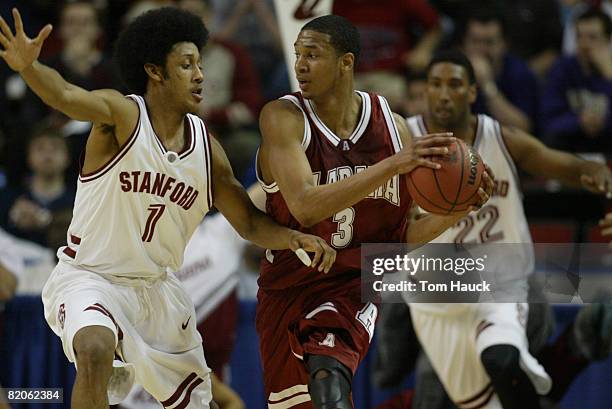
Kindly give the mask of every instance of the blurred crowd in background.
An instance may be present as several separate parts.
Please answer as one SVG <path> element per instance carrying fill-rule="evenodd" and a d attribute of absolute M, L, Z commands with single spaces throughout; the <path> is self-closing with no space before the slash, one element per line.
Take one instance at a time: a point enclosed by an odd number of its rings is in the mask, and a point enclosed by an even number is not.
<path fill-rule="evenodd" d="M 612 157 L 612 1 L 554 0 L 334 0 L 333 12 L 351 20 L 361 30 L 362 54 L 356 74 L 356 88 L 386 95 L 394 111 L 407 116 L 426 112 L 425 88 L 428 82 L 423 72 L 433 54 L 440 49 L 456 46 L 465 52 L 474 66 L 480 93 L 473 110 L 489 114 L 504 124 L 526 129 L 549 145 L 578 153 L 594 153 L 603 159 Z M 33 35 L 49 21 L 55 28 L 44 46 L 40 60 L 56 69 L 69 81 L 87 89 L 114 88 L 125 92 L 112 64 L 112 46 L 121 28 L 141 13 L 153 8 L 171 5 L 186 9 L 202 17 L 211 32 L 211 40 L 202 55 L 205 75 L 204 98 L 199 115 L 204 119 L 226 150 L 238 177 L 246 187 L 255 181 L 254 156 L 259 143 L 258 114 L 265 102 L 291 92 L 289 82 L 292 69 L 287 70 L 282 52 L 282 43 L 272 0 L 101 0 L 60 2 L 53 0 L 2 0 L 0 14 L 9 20 L 11 7 L 20 7 L 28 34 Z M 44 105 L 5 64 L 0 64 L 0 229 L 12 236 L 52 250 L 63 244 L 72 209 L 81 154 L 91 125 L 72 120 Z M 0 287 L 0 297 L 12 291 Z"/>

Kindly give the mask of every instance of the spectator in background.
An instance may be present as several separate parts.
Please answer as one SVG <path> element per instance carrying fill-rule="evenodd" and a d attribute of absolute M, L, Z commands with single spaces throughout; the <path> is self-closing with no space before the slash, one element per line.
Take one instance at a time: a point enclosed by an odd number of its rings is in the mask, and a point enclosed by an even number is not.
<path fill-rule="evenodd" d="M 560 53 L 563 29 L 560 16 L 560 9 L 558 0 L 514 0 L 504 2 L 504 14 L 507 19 L 509 28 L 507 35 L 510 51 L 528 63 L 532 71 L 540 78 L 544 77 Z"/>
<path fill-rule="evenodd" d="M 275 14 L 273 0 L 209 0 L 214 12 L 213 34 L 219 40 L 233 40 L 247 48 L 253 60 L 263 87 L 265 101 L 280 97 L 290 91 L 288 72 L 283 55 L 282 41 Z"/>
<path fill-rule="evenodd" d="M 70 82 L 87 89 L 117 88 L 119 84 L 114 74 L 112 63 L 108 57 L 101 51 L 101 46 L 104 35 L 101 29 L 100 16 L 92 1 L 82 0 L 77 0 L 63 3 L 59 9 L 59 38 L 61 45 L 59 51 L 43 59 L 45 63 L 58 71 Z M 35 123 L 48 115 L 52 110 L 44 105 L 26 86 L 19 76 L 15 74 L 9 79 L 10 94 L 8 98 L 18 101 L 22 101 L 20 109 L 25 122 L 30 124 Z"/>
<path fill-rule="evenodd" d="M 0 191 L 0 226 L 14 236 L 37 243 L 45 247 L 49 247 L 49 234 L 59 235 L 53 231 L 58 228 L 63 232 L 64 240 L 68 223 L 54 223 L 54 216 L 58 215 L 58 219 L 66 219 L 63 215 L 71 212 L 75 196 L 74 190 L 67 186 L 64 173 L 69 164 L 69 154 L 65 140 L 57 130 L 53 128 L 42 127 L 33 133 L 28 145 L 27 162 L 32 173 L 30 179 L 24 187 L 16 189 L 6 188 Z M 71 221 L 68 216 L 67 222 Z"/>
<path fill-rule="evenodd" d="M 222 40 L 213 35 L 202 53 L 202 61 L 206 75 L 204 83 L 204 99 L 200 106 L 200 113 L 224 147 L 236 175 L 243 181 L 243 177 L 259 144 L 259 135 L 257 129 L 257 119 L 263 100 L 258 76 L 248 52 L 238 44 L 227 40 Z M 208 0 L 179 0 L 178 6 L 202 18 L 206 26 L 210 26 L 212 18 L 212 11 Z"/>
<path fill-rule="evenodd" d="M 427 99 L 426 95 L 427 79 L 425 72 L 419 72 L 406 77 L 406 84 L 403 102 L 403 106 L 398 110 L 406 117 L 417 115 L 424 115 L 427 111 Z"/>
<path fill-rule="evenodd" d="M 559 0 L 561 7 L 563 29 L 562 52 L 566 55 L 572 55 L 576 53 L 577 44 L 576 43 L 576 27 L 575 25 L 577 17 L 592 8 L 598 8 L 612 18 L 612 1 L 608 0 Z"/>
<path fill-rule="evenodd" d="M 442 33 L 436 11 L 424 0 L 335 0 L 333 6 L 333 13 L 349 19 L 359 30 L 361 41 L 361 54 L 359 64 L 357 68 L 357 72 L 387 71 L 401 73 L 406 69 L 413 71 L 421 71 L 426 68 L 433 53 L 441 38 Z M 415 26 L 421 31 L 416 33 Z"/>
<path fill-rule="evenodd" d="M 579 15 L 576 21 L 576 55 L 565 55 L 558 60 L 551 70 L 542 98 L 541 110 L 543 131 L 549 145 L 562 149 L 585 152 L 586 151 L 612 153 L 612 114 L 611 110 L 612 86 L 612 54 L 611 49 L 612 21 L 608 15 L 598 9 L 590 9 Z"/>
<path fill-rule="evenodd" d="M 470 60 L 474 68 L 478 87 L 478 94 L 476 102 L 472 107 L 473 113 L 482 113 L 492 116 L 502 124 L 519 128 L 526 131 L 534 131 L 538 105 L 538 84 L 535 76 L 525 62 L 512 55 L 508 51 L 505 36 L 506 29 L 503 18 L 498 13 L 481 10 L 466 18 L 459 31 L 459 36 L 463 50 Z"/>

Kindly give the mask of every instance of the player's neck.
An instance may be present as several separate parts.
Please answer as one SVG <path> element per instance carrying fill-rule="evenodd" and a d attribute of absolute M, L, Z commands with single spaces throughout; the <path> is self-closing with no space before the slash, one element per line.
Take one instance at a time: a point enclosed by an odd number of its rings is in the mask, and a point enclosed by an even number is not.
<path fill-rule="evenodd" d="M 147 93 L 144 97 L 146 102 L 149 118 L 156 135 L 160 138 L 166 149 L 174 150 L 172 146 L 178 146 L 183 147 L 182 142 L 184 139 L 184 125 L 185 113 L 169 109 L 168 104 L 164 102 L 166 99 L 158 96 L 154 97 Z"/>
<path fill-rule="evenodd" d="M 333 92 L 323 97 L 312 99 L 317 115 L 329 129 L 341 138 L 350 136 L 356 126 L 361 108 L 361 97 L 350 88 L 339 92 Z"/>
<path fill-rule="evenodd" d="M 425 120 L 428 133 L 435 133 L 452 132 L 454 137 L 458 138 L 469 144 L 473 143 L 474 135 L 475 119 L 472 115 L 468 115 L 465 119 L 449 126 L 440 125 L 433 121 L 431 117 L 427 116 Z"/>

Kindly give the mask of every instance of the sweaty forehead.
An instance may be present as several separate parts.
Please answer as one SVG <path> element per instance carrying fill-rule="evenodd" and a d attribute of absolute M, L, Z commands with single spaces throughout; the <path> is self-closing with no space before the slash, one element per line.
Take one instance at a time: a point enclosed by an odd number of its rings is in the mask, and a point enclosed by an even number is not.
<path fill-rule="evenodd" d="M 453 79 L 468 80 L 468 76 L 463 66 L 455 64 L 448 62 L 441 62 L 433 65 L 429 72 L 429 78 L 449 79 Z"/>
<path fill-rule="evenodd" d="M 324 49 L 332 49 L 331 40 L 331 35 L 311 30 L 302 30 L 299 34 L 295 43 L 294 44 L 295 47 L 302 47 Z"/>

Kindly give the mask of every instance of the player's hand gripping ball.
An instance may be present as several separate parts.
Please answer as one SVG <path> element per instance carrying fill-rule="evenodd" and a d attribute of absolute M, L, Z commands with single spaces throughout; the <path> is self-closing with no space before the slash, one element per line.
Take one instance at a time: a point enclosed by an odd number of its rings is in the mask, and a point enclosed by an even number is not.
<path fill-rule="evenodd" d="M 408 174 L 407 181 L 409 193 L 416 203 L 427 212 L 446 215 L 455 212 L 463 212 L 471 206 L 478 204 L 481 199 L 478 192 L 485 167 L 479 154 L 460 139 L 456 139 L 456 141 L 449 145 L 449 155 L 427 158 L 442 165 L 440 169 L 434 169 L 423 167 L 418 167 Z"/>

